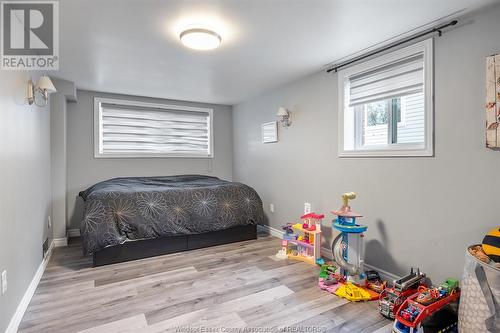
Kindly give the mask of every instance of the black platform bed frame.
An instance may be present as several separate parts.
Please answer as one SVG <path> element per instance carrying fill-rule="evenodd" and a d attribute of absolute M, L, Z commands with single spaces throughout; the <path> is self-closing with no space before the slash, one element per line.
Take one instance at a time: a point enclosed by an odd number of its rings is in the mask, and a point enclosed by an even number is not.
<path fill-rule="evenodd" d="M 153 239 L 130 241 L 120 245 L 111 246 L 93 253 L 93 267 L 145 258 L 161 255 L 189 250 L 197 249 L 236 242 L 255 239 L 257 238 L 257 225 L 244 225 L 223 230 L 198 234 L 184 235 L 175 236 Z"/>

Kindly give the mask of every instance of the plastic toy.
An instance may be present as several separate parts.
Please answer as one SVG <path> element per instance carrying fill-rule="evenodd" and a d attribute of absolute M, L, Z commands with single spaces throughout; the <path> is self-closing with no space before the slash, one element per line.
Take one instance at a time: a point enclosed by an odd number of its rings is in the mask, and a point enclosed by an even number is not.
<path fill-rule="evenodd" d="M 425 320 L 451 303 L 456 301 L 459 299 L 460 293 L 458 286 L 458 281 L 454 279 L 448 279 L 437 288 L 430 288 L 421 287 L 421 292 L 408 297 L 401 306 L 396 315 L 395 322 L 393 326 L 393 332 L 400 333 L 398 332 L 405 333 L 426 332 L 423 328 Z M 423 304 L 419 301 L 423 299 L 428 299 L 422 295 L 434 294 L 430 303 Z"/>
<path fill-rule="evenodd" d="M 339 211 L 332 211 L 337 217 L 333 222 L 333 228 L 342 232 L 335 239 L 332 245 L 332 249 L 334 261 L 339 267 L 339 273 L 329 277 L 333 282 L 326 280 L 320 280 L 319 284 L 322 289 L 327 290 L 334 293 L 338 296 L 353 301 L 375 300 L 379 298 L 379 292 L 383 290 L 385 286 L 377 272 L 371 270 L 371 281 L 366 280 L 366 276 L 363 272 L 363 245 L 362 241 L 363 233 L 368 227 L 356 224 L 356 218 L 362 216 L 351 211 L 348 200 L 356 198 L 356 193 L 350 192 L 342 195 L 343 201 L 343 205 Z M 368 286 L 371 286 L 373 290 L 369 290 Z"/>
<path fill-rule="evenodd" d="M 319 259 L 321 259 L 320 251 L 321 229 L 321 220 L 325 216 L 313 213 L 309 213 L 302 216 L 301 215 L 302 223 L 288 223 L 284 226 L 282 228 L 285 232 L 283 236 L 282 249 L 277 252 L 276 257 L 280 259 L 293 259 L 303 261 L 315 265 Z"/>
<path fill-rule="evenodd" d="M 451 293 L 450 294 L 455 291 L 458 290 L 459 286 L 459 282 L 457 279 L 449 278 L 446 281 L 441 284 L 440 288 L 445 289 L 447 293 Z"/>
<path fill-rule="evenodd" d="M 436 288 L 428 288 L 421 286 L 419 289 L 419 294 L 415 300 L 417 302 L 424 305 L 428 305 L 434 302 L 447 295 L 454 293 L 458 288 L 458 284 L 459 284 L 458 280 L 449 278 L 438 287 Z"/>
<path fill-rule="evenodd" d="M 372 294 L 368 293 L 370 292 L 364 288 L 359 287 L 355 285 L 351 282 L 347 282 L 346 284 L 342 284 L 336 291 L 335 294 L 340 297 L 346 298 L 347 300 L 354 301 L 362 301 L 371 300 L 372 298 Z"/>
<path fill-rule="evenodd" d="M 289 234 L 287 235 L 293 234 L 293 227 L 292 223 L 287 223 L 286 225 L 282 227 L 282 230 L 286 231 L 285 232 L 285 234 Z"/>
<path fill-rule="evenodd" d="M 341 273 L 348 282 L 353 282 L 358 285 L 364 285 L 366 280 L 363 271 L 363 232 L 367 230 L 367 227 L 356 223 L 356 218 L 361 217 L 362 215 L 352 212 L 348 200 L 357 198 L 355 192 L 350 192 L 342 195 L 343 205 L 340 210 L 331 212 L 338 216 L 333 222 L 333 228 L 342 232 L 333 240 L 332 249 L 334 261 L 341 267 Z"/>
<path fill-rule="evenodd" d="M 277 259 L 287 259 L 287 257 L 286 246 L 284 247 L 278 251 L 279 252 L 275 255 Z"/>
<path fill-rule="evenodd" d="M 340 285 L 341 276 L 335 273 L 339 269 L 333 265 L 324 264 L 321 265 L 318 283 L 320 289 L 333 293 L 337 290 Z"/>
<path fill-rule="evenodd" d="M 330 293 L 335 293 L 340 286 L 341 286 L 335 278 L 332 278 L 334 279 L 323 281 L 320 278 L 319 285 L 320 289 L 326 291 Z"/>
<path fill-rule="evenodd" d="M 322 278 L 328 278 L 329 275 L 334 274 L 337 268 L 337 267 L 330 265 L 325 264 L 321 265 L 319 277 Z"/>
<path fill-rule="evenodd" d="M 413 322 L 415 319 L 420 313 L 420 309 L 412 305 L 410 305 L 405 309 L 400 312 L 402 313 L 400 313 L 403 318 L 408 321 Z"/>
<path fill-rule="evenodd" d="M 387 283 L 381 279 L 379 274 L 377 271 L 371 270 L 365 272 L 367 282 L 366 283 L 366 287 L 373 291 L 374 291 L 379 294 L 385 289 Z"/>
<path fill-rule="evenodd" d="M 412 295 L 418 292 L 418 288 L 425 285 L 426 273 L 421 273 L 418 268 L 415 270 L 411 268 L 410 274 L 394 281 L 394 286 L 391 288 L 386 288 L 380 293 L 379 302 L 379 310 L 382 315 L 389 318 L 394 319 L 400 307 L 407 297 Z"/>
<path fill-rule="evenodd" d="M 362 241 L 363 233 L 368 227 L 356 224 L 356 218 L 362 216 L 352 212 L 349 205 L 349 200 L 356 197 L 356 193 L 350 192 L 342 195 L 343 204 L 340 210 L 331 212 L 338 217 L 332 223 L 332 227 L 342 232 L 334 239 L 332 246 L 332 250 L 334 262 L 340 267 L 338 286 L 335 292 L 337 296 L 353 301 L 369 300 L 378 298 L 378 294 L 366 288 L 366 277 L 363 271 L 363 245 Z"/>
<path fill-rule="evenodd" d="M 319 258 L 316 260 L 316 264 L 321 266 L 322 265 L 326 264 L 325 263 L 325 260 L 323 258 Z"/>
<path fill-rule="evenodd" d="M 413 267 L 412 269 L 411 267 L 410 273 L 406 276 L 405 276 L 400 279 L 394 281 L 394 287 L 395 291 L 402 292 L 409 289 L 414 286 L 417 286 L 423 282 L 426 277 L 425 273 L 420 272 L 419 268 L 416 269 L 416 272 Z"/>
<path fill-rule="evenodd" d="M 366 278 L 366 279 L 370 281 L 381 280 L 380 276 L 378 272 L 374 270 L 370 270 L 365 272 Z"/>
<path fill-rule="evenodd" d="M 374 280 L 372 281 L 368 280 L 367 283 L 367 288 L 379 294 L 383 292 L 385 290 L 387 282 L 379 280 Z"/>

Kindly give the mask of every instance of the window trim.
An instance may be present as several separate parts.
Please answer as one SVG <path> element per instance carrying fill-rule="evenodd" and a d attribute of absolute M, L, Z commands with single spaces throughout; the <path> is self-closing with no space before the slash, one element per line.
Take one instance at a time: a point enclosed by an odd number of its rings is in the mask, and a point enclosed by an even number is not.
<path fill-rule="evenodd" d="M 110 98 L 94 97 L 94 122 L 93 126 L 94 146 L 94 158 L 104 158 L 108 159 L 123 158 L 186 158 L 199 159 L 214 158 L 214 130 L 213 109 L 209 108 L 187 106 L 181 105 L 154 103 L 130 100 Z M 101 110 L 100 105 L 101 103 L 143 107 L 149 107 L 168 110 L 177 110 L 189 112 L 205 112 L 209 114 L 209 122 L 208 126 L 209 136 L 209 154 L 207 155 L 192 154 L 186 153 L 146 153 L 142 154 L 136 153 L 116 153 L 108 154 L 100 153 L 99 147 L 101 136 L 101 122 L 100 124 Z"/>
<path fill-rule="evenodd" d="M 434 109 L 433 68 L 433 37 L 406 47 L 339 71 L 338 76 L 338 157 L 427 157 L 434 156 Z M 345 132 L 344 115 L 348 107 L 345 102 L 349 100 L 349 78 L 364 72 L 421 52 L 423 53 L 424 71 L 424 102 L 425 108 L 424 112 L 425 124 L 424 144 L 420 144 L 402 143 L 390 145 L 385 145 L 377 147 L 373 146 L 364 149 L 356 146 L 355 143 L 353 150 L 345 149 Z M 357 139 L 355 135 L 352 139 L 354 144 Z M 352 126 L 356 126 L 355 122 Z"/>

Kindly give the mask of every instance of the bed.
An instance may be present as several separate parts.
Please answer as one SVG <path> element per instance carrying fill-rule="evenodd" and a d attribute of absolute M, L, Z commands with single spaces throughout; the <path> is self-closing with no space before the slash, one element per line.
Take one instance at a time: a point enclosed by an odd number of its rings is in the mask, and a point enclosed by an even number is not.
<path fill-rule="evenodd" d="M 262 223 L 264 218 L 261 199 L 254 189 L 241 183 L 225 181 L 215 177 L 196 175 L 183 175 L 162 177 L 129 177 L 115 178 L 98 183 L 79 194 L 84 202 L 84 212 L 80 228 L 84 255 L 92 255 L 94 266 L 102 265 L 192 249 L 252 239 L 256 239 L 256 225 Z"/>

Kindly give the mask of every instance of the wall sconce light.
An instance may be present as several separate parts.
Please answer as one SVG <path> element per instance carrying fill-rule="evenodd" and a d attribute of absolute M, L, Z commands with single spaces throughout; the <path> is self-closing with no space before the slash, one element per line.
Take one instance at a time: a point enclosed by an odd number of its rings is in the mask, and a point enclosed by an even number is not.
<path fill-rule="evenodd" d="M 38 106 L 42 107 L 47 105 L 48 99 L 49 94 L 57 91 L 51 80 L 48 76 L 44 75 L 45 76 L 41 76 L 35 86 L 31 78 L 28 82 L 28 89 L 27 96 L 28 104 L 30 105 L 34 104 Z M 36 103 L 36 99 L 37 93 L 40 93 L 44 100 L 43 104 Z"/>
<path fill-rule="evenodd" d="M 291 125 L 291 112 L 286 109 L 287 108 L 281 107 L 280 107 L 278 111 L 277 116 L 281 118 L 280 121 L 283 127 L 287 128 L 288 127 Z"/>

